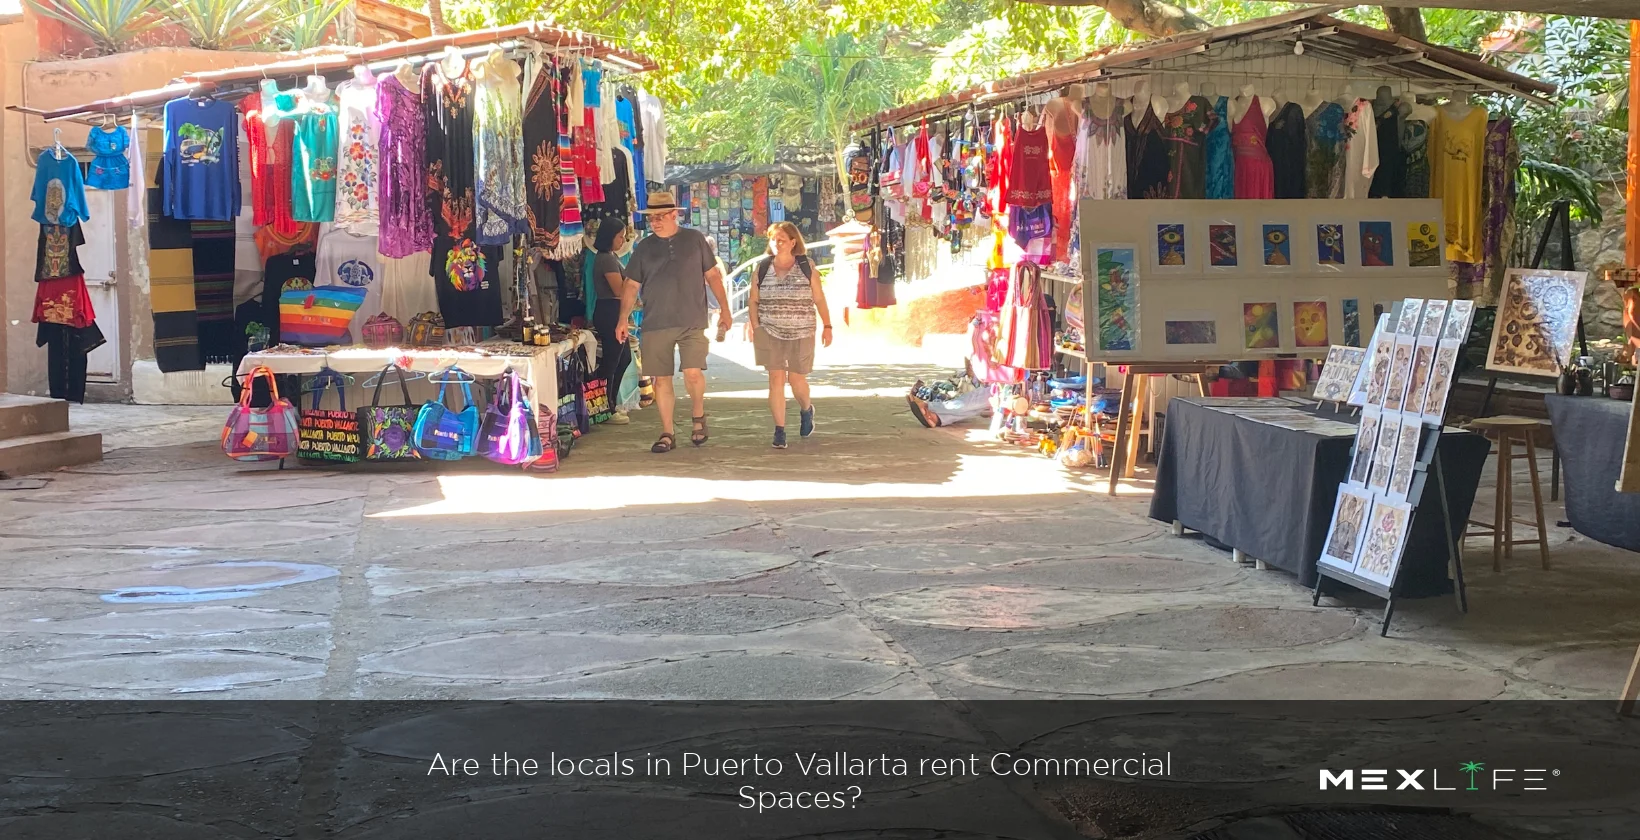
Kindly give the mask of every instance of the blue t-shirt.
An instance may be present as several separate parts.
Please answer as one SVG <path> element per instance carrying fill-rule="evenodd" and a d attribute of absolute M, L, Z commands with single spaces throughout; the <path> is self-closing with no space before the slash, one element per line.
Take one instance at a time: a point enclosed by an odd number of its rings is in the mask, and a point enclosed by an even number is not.
<path fill-rule="evenodd" d="M 164 147 L 162 187 L 162 208 L 165 215 L 175 219 L 231 221 L 238 216 L 241 202 L 238 172 L 237 115 L 232 104 L 222 100 L 181 98 L 167 103 L 164 110 Z"/>
<path fill-rule="evenodd" d="M 70 226 L 89 219 L 84 189 L 83 177 L 77 160 L 70 154 L 59 160 L 49 148 L 38 157 L 32 196 L 35 205 L 32 217 L 37 223 Z"/>

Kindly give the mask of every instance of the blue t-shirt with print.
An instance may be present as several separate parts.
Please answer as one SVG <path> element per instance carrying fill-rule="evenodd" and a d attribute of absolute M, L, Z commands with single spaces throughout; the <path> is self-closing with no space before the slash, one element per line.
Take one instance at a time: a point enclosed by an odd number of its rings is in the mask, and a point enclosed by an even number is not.
<path fill-rule="evenodd" d="M 232 104 L 223 100 L 181 98 L 167 103 L 164 110 L 165 147 L 163 176 L 161 180 L 164 214 L 174 219 L 230 221 L 237 217 L 241 202 L 238 172 L 237 115 Z"/>

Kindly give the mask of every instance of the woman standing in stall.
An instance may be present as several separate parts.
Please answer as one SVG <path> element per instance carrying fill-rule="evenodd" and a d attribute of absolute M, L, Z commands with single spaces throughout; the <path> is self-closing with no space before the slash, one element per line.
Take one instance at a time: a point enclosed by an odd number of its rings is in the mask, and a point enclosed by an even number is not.
<path fill-rule="evenodd" d="M 815 414 L 807 378 L 813 367 L 817 313 L 821 327 L 820 338 L 822 346 L 829 347 L 832 337 L 830 315 L 819 273 L 806 253 L 806 246 L 799 230 L 789 221 L 770 226 L 767 237 L 772 254 L 757 267 L 749 292 L 749 323 L 753 334 L 756 363 L 767 370 L 769 377 L 769 402 L 774 421 L 773 447 L 786 449 L 786 387 L 788 382 L 800 408 L 800 433 L 803 438 L 813 434 Z"/>
<path fill-rule="evenodd" d="M 609 217 L 601 221 L 595 234 L 592 272 L 596 299 L 593 315 L 593 325 L 601 354 L 600 377 L 604 379 L 611 395 L 618 392 L 622 378 L 633 357 L 628 342 L 617 340 L 616 333 L 622 309 L 622 293 L 626 281 L 618 254 L 626 242 L 626 226 L 619 218 Z M 617 426 L 631 422 L 625 411 L 616 410 L 607 422 Z"/>

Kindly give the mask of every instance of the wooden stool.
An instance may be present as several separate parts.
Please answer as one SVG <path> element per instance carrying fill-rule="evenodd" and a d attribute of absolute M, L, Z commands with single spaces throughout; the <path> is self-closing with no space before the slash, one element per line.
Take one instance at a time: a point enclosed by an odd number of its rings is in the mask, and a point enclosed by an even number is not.
<path fill-rule="evenodd" d="M 1535 543 L 1539 545 L 1542 568 L 1549 569 L 1545 521 L 1533 433 L 1542 423 L 1536 419 L 1512 416 L 1499 416 L 1476 419 L 1469 424 L 1469 428 L 1484 434 L 1498 444 L 1495 515 L 1492 523 L 1471 519 L 1469 523 L 1482 529 L 1466 531 L 1465 536 L 1492 536 L 1494 571 L 1502 572 L 1502 559 L 1512 557 L 1512 546 Z M 1524 458 L 1528 464 L 1536 521 L 1514 516 L 1512 471 L 1513 461 Z M 1536 539 L 1513 539 L 1513 526 L 1517 523 L 1537 527 Z M 1524 443 L 1524 453 L 1516 453 L 1516 443 Z"/>

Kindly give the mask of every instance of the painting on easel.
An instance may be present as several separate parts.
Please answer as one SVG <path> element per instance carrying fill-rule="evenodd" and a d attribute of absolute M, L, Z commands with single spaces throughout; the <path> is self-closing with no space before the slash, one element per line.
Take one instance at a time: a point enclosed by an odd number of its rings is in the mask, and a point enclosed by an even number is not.
<path fill-rule="evenodd" d="M 1587 273 L 1514 268 L 1506 273 L 1486 363 L 1487 369 L 1502 372 L 1556 377 L 1562 368 L 1570 364 Z"/>

